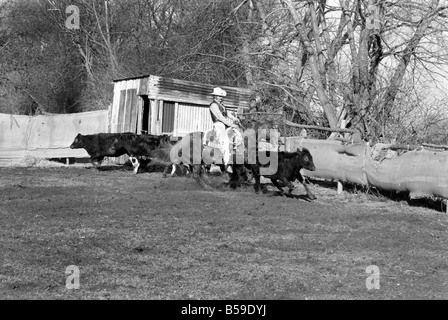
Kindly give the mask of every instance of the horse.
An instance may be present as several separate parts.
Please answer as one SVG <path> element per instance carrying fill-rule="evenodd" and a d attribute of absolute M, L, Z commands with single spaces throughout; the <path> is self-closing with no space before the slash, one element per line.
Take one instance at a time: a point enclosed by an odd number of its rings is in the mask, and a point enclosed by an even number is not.
<path fill-rule="evenodd" d="M 240 158 L 235 160 L 235 153 L 234 155 L 230 185 L 233 189 L 241 185 L 238 181 L 242 180 L 237 175 L 243 171 L 238 166 L 242 163 L 246 169 L 250 170 L 255 181 L 254 187 L 255 193 L 259 193 L 260 187 L 260 177 L 262 173 L 273 174 L 276 167 L 276 161 L 270 161 L 275 159 L 271 159 L 271 155 L 276 157 L 276 153 L 264 152 L 260 152 L 263 141 L 265 146 L 269 143 L 274 145 L 278 145 L 280 133 L 275 128 L 275 123 L 272 121 L 265 121 L 244 120 L 240 121 L 241 126 L 244 131 L 242 135 L 244 143 L 243 144 L 242 149 L 237 150 L 236 156 Z M 261 166 L 268 163 L 271 165 L 268 168 Z M 275 167 L 275 168 L 271 168 L 272 163 Z M 263 161 L 260 161 L 260 155 L 261 157 Z"/>
<path fill-rule="evenodd" d="M 214 190 L 203 180 L 203 167 L 213 163 L 219 166 L 222 172 L 226 172 L 226 167 L 223 162 L 222 155 L 219 149 L 203 145 L 205 133 L 200 131 L 190 133 L 185 136 L 174 145 L 164 144 L 153 150 L 150 153 L 151 164 L 156 165 L 165 165 L 166 167 L 164 174 L 166 174 L 167 168 L 173 165 L 183 165 L 187 167 L 192 174 L 194 179 L 206 190 Z M 247 176 L 243 166 L 241 165 L 236 165 L 231 167 L 237 176 L 235 179 L 244 181 L 247 180 Z"/>

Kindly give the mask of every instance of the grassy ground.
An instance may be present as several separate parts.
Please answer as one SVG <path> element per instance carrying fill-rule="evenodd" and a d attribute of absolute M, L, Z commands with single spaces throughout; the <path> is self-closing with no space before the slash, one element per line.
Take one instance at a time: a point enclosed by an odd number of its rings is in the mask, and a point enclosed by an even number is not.
<path fill-rule="evenodd" d="M 277 196 L 273 191 L 267 195 L 255 195 L 251 187 L 233 191 L 223 188 L 219 191 L 204 191 L 191 179 L 180 177 L 162 179 L 161 173 L 144 173 L 137 175 L 125 170 L 98 170 L 82 167 L 32 168 L 0 168 L 0 299 L 448 299 L 448 215 L 440 211 L 366 194 L 345 193 L 337 197 L 336 191 L 316 184 L 311 186 L 318 199 L 314 202 Z M 366 268 L 371 265 L 378 265 L 380 273 L 380 290 L 366 289 Z M 66 289 L 66 267 L 72 265 L 80 268 L 80 290 Z M 296 196 L 306 192 L 298 185 Z"/>

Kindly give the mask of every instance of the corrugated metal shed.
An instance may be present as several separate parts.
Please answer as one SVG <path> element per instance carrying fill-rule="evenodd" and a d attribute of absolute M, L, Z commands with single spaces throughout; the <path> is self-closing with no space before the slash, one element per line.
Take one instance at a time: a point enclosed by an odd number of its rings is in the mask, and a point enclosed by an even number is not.
<path fill-rule="evenodd" d="M 193 131 L 208 131 L 213 127 L 208 107 L 212 100 L 211 92 L 216 85 L 207 84 L 150 75 L 122 79 L 114 80 L 114 94 L 110 127 L 110 132 L 128 132 L 158 134 L 170 134 L 174 137 L 181 137 Z M 249 107 L 250 90 L 241 88 L 221 86 L 227 93 L 224 103 L 230 111 L 236 112 Z"/>

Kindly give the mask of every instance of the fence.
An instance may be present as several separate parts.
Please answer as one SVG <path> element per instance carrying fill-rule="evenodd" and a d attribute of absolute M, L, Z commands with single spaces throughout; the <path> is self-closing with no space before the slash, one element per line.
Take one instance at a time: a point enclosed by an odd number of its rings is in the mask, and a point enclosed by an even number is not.
<path fill-rule="evenodd" d="M 65 158 L 74 157 L 78 158 L 89 157 L 84 149 L 70 149 L 70 145 L 78 133 L 85 134 L 91 134 L 103 132 L 108 132 L 109 114 L 108 110 L 102 110 L 98 111 L 69 114 L 56 114 L 32 116 L 4 114 L 0 114 L 0 163 L 19 159 L 28 156 L 32 156 L 42 158 Z"/>

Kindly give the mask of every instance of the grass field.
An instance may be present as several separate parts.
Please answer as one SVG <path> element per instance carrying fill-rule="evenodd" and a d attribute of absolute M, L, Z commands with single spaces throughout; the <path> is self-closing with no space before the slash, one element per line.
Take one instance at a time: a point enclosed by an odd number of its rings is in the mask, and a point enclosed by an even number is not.
<path fill-rule="evenodd" d="M 0 299 L 448 299 L 448 215 L 441 211 L 362 193 L 347 193 L 337 196 L 335 190 L 314 184 L 310 187 L 319 199 L 310 203 L 300 198 L 279 197 L 273 190 L 267 195 L 256 195 L 251 187 L 233 191 L 224 188 L 212 192 L 201 189 L 192 179 L 181 177 L 163 179 L 160 173 L 145 173 L 134 175 L 128 170 L 99 170 L 75 166 L 52 168 L 0 168 Z M 66 267 L 76 265 L 80 271 L 80 289 L 66 289 Z M 366 289 L 366 267 L 376 265 L 380 272 L 380 289 Z M 295 195 L 305 195 L 302 185 L 297 187 Z"/>

